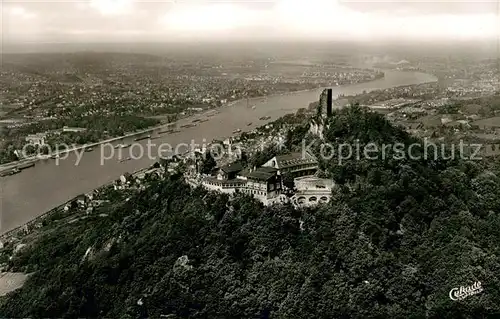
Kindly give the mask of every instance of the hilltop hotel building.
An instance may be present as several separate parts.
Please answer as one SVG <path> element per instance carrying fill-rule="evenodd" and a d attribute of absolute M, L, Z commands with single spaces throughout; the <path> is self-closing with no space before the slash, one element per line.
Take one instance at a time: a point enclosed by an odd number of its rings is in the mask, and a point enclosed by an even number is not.
<path fill-rule="evenodd" d="M 308 153 L 304 154 L 298 152 L 275 156 L 268 160 L 262 167 L 246 169 L 238 162 L 223 166 L 218 171 L 215 176 L 205 176 L 201 178 L 201 185 L 209 190 L 229 194 L 240 192 L 250 194 L 266 205 L 290 202 L 296 206 L 309 206 L 329 202 L 334 184 L 332 180 L 316 178 L 314 174 L 318 171 L 318 161 L 314 156 Z M 311 132 L 322 137 L 325 119 L 332 115 L 332 89 L 325 89 L 321 95 L 316 117 L 311 122 Z M 295 184 L 294 195 L 290 198 L 283 194 L 282 174 L 293 176 Z"/>
<path fill-rule="evenodd" d="M 281 176 L 276 168 L 264 167 L 254 169 L 244 170 L 240 163 L 232 163 L 219 169 L 216 177 L 210 176 L 203 178 L 202 185 L 206 188 L 210 190 L 231 194 L 238 191 L 252 195 L 266 205 L 284 202 L 287 196 L 282 195 L 282 185 Z"/>

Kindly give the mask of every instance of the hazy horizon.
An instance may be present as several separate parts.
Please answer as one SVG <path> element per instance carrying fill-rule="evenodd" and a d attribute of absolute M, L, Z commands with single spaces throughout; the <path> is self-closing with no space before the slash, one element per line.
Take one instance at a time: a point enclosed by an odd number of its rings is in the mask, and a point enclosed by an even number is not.
<path fill-rule="evenodd" d="M 2 35 L 4 48 L 12 44 L 29 43 L 138 42 L 245 41 L 276 41 L 311 40 L 324 41 L 328 40 L 368 42 L 373 41 L 475 41 L 497 41 L 500 33 L 499 4 L 493 1 L 465 2 L 442 1 L 438 3 L 407 1 L 310 0 L 306 2 L 297 0 L 279 0 L 273 1 L 251 0 L 201 1 L 187 0 L 165 1 L 118 0 L 54 1 L 48 3 L 42 0 L 5 0 L 2 5 Z"/>
<path fill-rule="evenodd" d="M 334 54 L 357 56 L 373 56 L 411 59 L 413 57 L 418 59 L 423 57 L 470 58 L 482 59 L 487 58 L 500 58 L 498 43 L 491 41 L 381 41 L 368 42 L 356 41 L 285 40 L 232 40 L 220 41 L 207 39 L 198 41 L 156 42 L 137 41 L 121 42 L 108 42 L 38 43 L 10 43 L 0 48 L 2 55 L 26 53 L 63 53 L 86 52 L 103 52 L 132 53 L 162 55 L 169 52 L 176 53 L 195 54 L 199 53 L 221 55 L 234 55 L 264 53 L 268 56 L 276 54 L 308 57 L 309 54 L 317 57 L 317 53 L 329 55 Z"/>

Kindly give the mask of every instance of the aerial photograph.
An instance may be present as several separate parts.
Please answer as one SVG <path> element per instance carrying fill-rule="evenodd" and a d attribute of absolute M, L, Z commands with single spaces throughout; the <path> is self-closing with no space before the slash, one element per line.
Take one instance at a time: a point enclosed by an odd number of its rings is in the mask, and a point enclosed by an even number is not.
<path fill-rule="evenodd" d="M 249 318 L 253 319 L 420 318 L 500 318 L 500 1 L 318 0 L 2 0 L 0 8 L 0 318 Z"/>

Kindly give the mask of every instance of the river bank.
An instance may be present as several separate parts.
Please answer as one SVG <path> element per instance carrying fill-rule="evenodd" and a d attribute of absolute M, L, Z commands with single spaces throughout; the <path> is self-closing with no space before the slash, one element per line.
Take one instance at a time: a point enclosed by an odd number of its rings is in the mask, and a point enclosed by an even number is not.
<path fill-rule="evenodd" d="M 78 195 L 56 206 L 51 209 L 19 226 L 1 234 L 0 235 L 0 243 L 7 241 L 12 237 L 16 237 L 16 238 L 24 236 L 31 232 L 33 229 L 37 228 L 37 224 L 41 223 L 43 219 L 51 216 L 52 215 L 63 211 L 67 205 L 69 205 L 75 201 L 81 195 Z M 136 177 L 141 174 L 151 169 L 151 167 L 147 167 L 138 170 L 131 173 L 132 176 Z M 101 189 L 106 187 L 114 183 L 116 181 L 111 181 L 107 183 L 100 186 L 95 189 Z"/>
<path fill-rule="evenodd" d="M 78 151 L 80 150 L 97 146 L 107 143 L 111 143 L 117 141 L 127 138 L 133 137 L 147 133 L 166 127 L 169 124 L 163 124 L 163 125 L 152 127 L 147 129 L 108 139 L 93 143 L 80 145 L 73 147 L 69 149 L 61 150 L 57 152 L 53 152 L 46 155 L 47 157 L 40 156 L 36 155 L 16 162 L 4 164 L 0 166 L 0 177 L 3 177 L 2 174 L 9 170 L 18 169 L 22 170 L 25 165 L 35 164 L 36 162 L 49 159 L 51 157 L 64 155 L 68 153 Z"/>

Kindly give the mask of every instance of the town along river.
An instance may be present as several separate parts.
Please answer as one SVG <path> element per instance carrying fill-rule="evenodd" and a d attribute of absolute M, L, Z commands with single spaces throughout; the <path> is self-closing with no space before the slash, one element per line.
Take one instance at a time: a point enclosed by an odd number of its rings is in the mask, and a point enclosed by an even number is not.
<path fill-rule="evenodd" d="M 135 141 L 133 137 L 115 141 L 113 145 L 139 143 L 144 146 L 145 155 L 139 159 L 124 160 L 120 161 L 117 157 L 107 160 L 101 166 L 101 147 L 95 146 L 92 151 L 84 152 L 80 162 L 76 165 L 77 156 L 73 152 L 65 159 L 56 164 L 56 159 L 40 160 L 35 167 L 24 170 L 17 174 L 0 178 L 0 234 L 21 225 L 79 194 L 85 193 L 114 180 L 126 172 L 131 172 L 152 165 L 156 160 L 148 158 L 146 145 L 149 139 Z M 322 89 L 266 97 L 240 101 L 226 107 L 220 108 L 217 113 L 210 117 L 204 115 L 178 121 L 179 132 L 171 134 L 166 133 L 160 135 L 156 132 L 144 133 L 160 137 L 149 142 L 153 144 L 169 143 L 174 146 L 180 143 L 190 144 L 193 139 L 196 143 L 209 142 L 216 138 L 229 137 L 236 129 L 249 130 L 266 123 L 259 119 L 266 116 L 272 117 L 267 121 L 272 121 L 284 115 L 306 107 L 312 102 L 317 101 Z M 334 97 L 340 94 L 350 95 L 372 90 L 438 81 L 433 75 L 415 72 L 386 71 L 385 77 L 371 82 L 337 87 L 333 88 Z M 128 157 L 130 152 L 136 157 L 140 156 L 139 147 L 121 148 L 124 158 Z M 192 123 L 196 118 L 203 119 L 194 126 L 181 128 L 181 126 Z M 150 151 L 153 156 L 158 156 L 158 148 L 153 146 Z M 112 151 L 108 148 L 103 150 L 105 157 Z M 117 153 L 120 148 L 112 149 Z M 164 127 L 157 131 L 165 131 Z"/>

